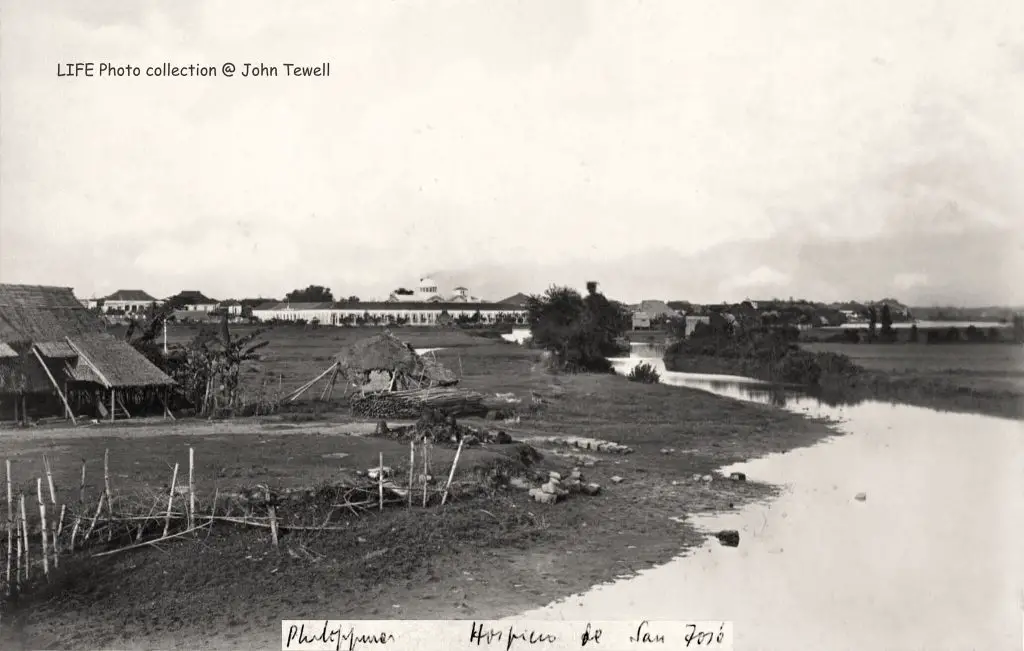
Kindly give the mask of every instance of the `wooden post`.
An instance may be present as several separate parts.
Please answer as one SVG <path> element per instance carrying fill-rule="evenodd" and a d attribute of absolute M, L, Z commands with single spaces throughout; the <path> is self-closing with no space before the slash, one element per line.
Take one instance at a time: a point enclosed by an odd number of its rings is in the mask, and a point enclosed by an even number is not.
<path fill-rule="evenodd" d="M 276 516 L 276 508 L 272 505 L 268 505 L 268 512 L 270 523 L 273 547 L 277 547 L 279 543 L 278 532 L 278 524 Z"/>
<path fill-rule="evenodd" d="M 189 464 L 188 487 L 189 498 L 188 515 L 188 528 L 190 529 L 194 528 L 195 501 L 194 478 L 193 480 L 194 468 L 194 450 L 191 446 L 189 449 Z"/>
<path fill-rule="evenodd" d="M 41 529 L 42 557 L 44 574 L 48 579 L 49 565 L 49 550 L 46 511 L 46 507 L 42 492 L 42 479 L 37 477 L 37 498 L 41 521 Z"/>
<path fill-rule="evenodd" d="M 12 552 L 14 551 L 13 536 L 15 532 L 15 527 L 13 503 L 12 488 L 12 471 L 11 462 L 8 458 L 5 463 L 6 467 L 6 490 L 7 512 L 7 551 L 6 568 L 7 590 L 8 595 L 12 595 Z"/>
<path fill-rule="evenodd" d="M 52 474 L 51 466 L 47 457 L 43 455 L 44 468 L 47 479 L 51 503 L 55 508 L 57 503 L 55 487 Z"/>
<path fill-rule="evenodd" d="M 24 493 L 20 493 L 19 498 L 22 527 L 23 547 L 23 554 L 25 562 L 25 572 L 24 576 L 27 581 L 30 576 L 30 556 L 28 534 L 28 524 Z"/>
<path fill-rule="evenodd" d="M 16 532 L 15 530 L 17 541 L 17 554 L 16 577 L 20 592 L 20 587 L 22 576 L 22 558 L 23 554 L 22 535 L 22 523 L 20 519 L 17 522 Z"/>
<path fill-rule="evenodd" d="M 414 455 L 415 445 L 414 441 L 410 441 L 410 463 L 408 489 L 408 507 L 412 507 L 412 499 L 414 476 L 415 460 Z"/>
<path fill-rule="evenodd" d="M 383 509 L 383 457 L 382 453 L 379 453 L 378 483 L 379 501 L 379 510 L 382 511 Z"/>
<path fill-rule="evenodd" d="M 422 503 L 423 507 L 427 507 L 428 501 L 428 443 L 426 439 L 424 439 L 423 444 L 423 498 Z"/>
<path fill-rule="evenodd" d="M 110 422 L 114 422 L 115 418 L 115 409 L 116 389 L 111 386 L 110 411 Z"/>
<path fill-rule="evenodd" d="M 59 568 L 59 555 L 60 551 L 59 546 L 59 539 L 62 532 L 64 519 L 66 510 L 66 504 L 61 505 L 60 515 L 53 539 L 54 567 Z"/>
<path fill-rule="evenodd" d="M 111 520 L 113 519 L 112 504 L 112 496 L 110 488 L 109 473 L 109 449 L 105 449 L 104 458 L 104 495 L 109 516 Z"/>
<path fill-rule="evenodd" d="M 464 442 L 464 438 L 460 440 L 453 462 L 447 482 L 442 497 L 442 504 L 443 506 L 446 502 L 449 491 L 457 466 Z"/>
<path fill-rule="evenodd" d="M 173 469 L 172 478 L 169 493 L 168 505 L 165 517 L 165 526 L 163 532 L 163 537 L 167 536 L 169 532 L 170 522 L 178 469 L 179 465 L 176 463 Z"/>
<path fill-rule="evenodd" d="M 81 475 L 79 500 L 79 505 L 80 509 L 84 505 L 85 497 L 86 464 L 84 458 L 82 462 Z"/>

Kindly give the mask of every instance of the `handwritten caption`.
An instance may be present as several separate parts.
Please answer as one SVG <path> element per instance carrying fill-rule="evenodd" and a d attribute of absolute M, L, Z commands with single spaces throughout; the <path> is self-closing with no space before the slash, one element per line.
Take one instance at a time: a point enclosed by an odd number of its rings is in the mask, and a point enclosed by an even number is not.
<path fill-rule="evenodd" d="M 592 621 L 496 620 L 486 621 L 464 620 L 385 620 L 381 621 L 283 620 L 282 625 L 282 651 L 355 651 L 361 649 L 389 649 L 399 651 L 417 651 L 486 649 L 496 651 L 512 651 L 516 649 L 536 649 L 546 651 L 563 651 L 585 649 L 604 651 L 629 651 L 637 649 L 702 649 L 731 650 L 733 646 L 733 624 L 725 621 Z"/>
<path fill-rule="evenodd" d="M 231 62 L 225 62 L 219 65 L 209 65 L 193 64 L 182 65 L 166 62 L 154 65 L 143 66 L 131 64 L 119 64 L 108 62 L 58 62 L 56 75 L 61 78 L 88 78 L 92 77 L 115 78 L 162 77 L 185 78 L 196 77 L 200 78 L 235 77 L 247 78 L 306 77 L 331 77 L 331 62 L 303 63 L 294 63 L 290 62 L 270 64 L 259 62 L 245 62 L 238 64 Z"/>

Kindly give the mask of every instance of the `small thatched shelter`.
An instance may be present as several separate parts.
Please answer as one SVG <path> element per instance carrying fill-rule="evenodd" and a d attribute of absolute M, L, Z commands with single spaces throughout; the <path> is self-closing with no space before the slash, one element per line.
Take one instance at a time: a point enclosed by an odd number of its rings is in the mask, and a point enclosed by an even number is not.
<path fill-rule="evenodd" d="M 363 392 L 395 391 L 433 387 L 449 387 L 458 384 L 458 378 L 454 373 L 432 358 L 419 355 L 412 346 L 396 337 L 389 330 L 358 341 L 335 355 L 332 365 L 315 378 L 292 394 L 289 399 L 295 400 L 320 380 L 329 376 L 328 382 L 323 391 L 322 397 L 329 396 L 339 375 L 343 376 L 347 383 Z"/>
<path fill-rule="evenodd" d="M 16 420 L 20 409 L 23 418 L 29 396 L 36 407 L 45 407 L 52 395 L 59 399 L 58 408 L 74 421 L 73 405 L 80 409 L 85 402 L 94 403 L 101 415 L 129 415 L 125 397 L 137 397 L 146 390 L 170 388 L 174 381 L 127 343 L 105 332 L 105 325 L 101 318 L 87 310 L 75 297 L 70 288 L 0 284 L 0 400 L 6 405 L 13 403 Z"/>

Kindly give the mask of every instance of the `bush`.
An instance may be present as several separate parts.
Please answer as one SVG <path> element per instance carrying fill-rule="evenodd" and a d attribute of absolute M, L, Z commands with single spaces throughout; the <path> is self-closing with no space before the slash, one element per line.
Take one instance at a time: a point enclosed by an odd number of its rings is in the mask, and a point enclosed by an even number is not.
<path fill-rule="evenodd" d="M 532 296 L 526 304 L 533 345 L 552 354 L 551 362 L 560 369 L 570 372 L 610 372 L 614 369 L 608 358 L 621 353 L 620 346 L 615 342 L 624 334 L 628 321 L 628 315 L 622 306 L 611 302 L 598 292 L 596 283 L 590 282 L 588 286 L 587 297 L 568 287 L 552 287 L 542 296 Z"/>
<path fill-rule="evenodd" d="M 660 375 L 656 369 L 650 364 L 646 362 L 642 362 L 634 367 L 630 372 L 627 377 L 631 382 L 638 382 L 646 384 L 656 384 L 660 382 Z"/>

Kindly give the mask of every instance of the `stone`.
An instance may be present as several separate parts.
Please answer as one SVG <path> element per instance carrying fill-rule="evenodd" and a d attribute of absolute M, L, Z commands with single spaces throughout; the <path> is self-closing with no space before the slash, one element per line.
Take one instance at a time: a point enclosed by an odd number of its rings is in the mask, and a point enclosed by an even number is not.
<path fill-rule="evenodd" d="M 596 447 L 597 452 L 598 451 L 603 452 L 608 452 L 610 447 L 610 445 L 606 443 L 598 443 Z M 591 447 L 592 450 L 595 449 L 594 447 Z"/>
<path fill-rule="evenodd" d="M 380 468 L 372 468 L 367 470 L 367 476 L 371 479 L 377 480 Z M 392 468 L 386 466 L 382 468 L 384 479 L 390 476 L 392 472 Z"/>
<path fill-rule="evenodd" d="M 588 483 L 581 486 L 581 488 L 583 493 L 589 496 L 594 496 L 600 494 L 600 485 L 596 483 Z"/>
<path fill-rule="evenodd" d="M 737 481 L 746 481 L 746 475 L 741 472 L 735 472 L 730 474 L 730 479 Z"/>
<path fill-rule="evenodd" d="M 596 465 L 596 461 L 592 460 L 587 460 L 582 463 L 586 467 L 593 467 Z"/>
<path fill-rule="evenodd" d="M 612 478 L 611 476 L 611 481 L 616 484 L 622 483 L 623 479 L 623 478 L 619 476 L 613 476 Z"/>
<path fill-rule="evenodd" d="M 465 435 L 462 440 L 464 446 L 476 446 L 480 445 L 480 441 L 476 436 L 472 435 Z"/>
<path fill-rule="evenodd" d="M 666 455 L 670 454 L 672 452 L 667 448 L 662 448 L 660 451 L 661 454 Z"/>
<path fill-rule="evenodd" d="M 541 486 L 542 491 L 549 494 L 557 494 L 560 488 L 554 483 L 550 481 Z"/>
<path fill-rule="evenodd" d="M 734 547 L 738 547 L 740 538 L 738 530 L 724 530 L 717 533 L 716 536 L 723 546 Z"/>
<path fill-rule="evenodd" d="M 697 474 L 694 474 L 691 479 L 695 482 L 701 481 L 701 475 Z"/>
<path fill-rule="evenodd" d="M 514 477 L 509 480 L 509 485 L 517 489 L 523 490 L 527 490 L 531 488 L 530 483 L 525 479 L 521 477 Z"/>
<path fill-rule="evenodd" d="M 570 473 L 569 478 L 571 480 L 582 480 L 582 475 L 581 471 L 577 468 L 576 468 Z"/>
<path fill-rule="evenodd" d="M 579 492 L 582 484 L 580 480 L 576 479 L 577 480 L 570 480 L 563 486 L 569 493 Z"/>
<path fill-rule="evenodd" d="M 532 489 L 530 494 L 533 499 L 538 502 L 544 504 L 555 504 L 558 500 L 558 496 L 554 494 L 550 494 L 536 489 Z"/>
<path fill-rule="evenodd" d="M 866 501 L 867 495 L 866 497 L 866 493 L 861 492 L 863 493 L 858 493 L 855 497 L 855 499 L 861 502 Z"/>
<path fill-rule="evenodd" d="M 710 475 L 704 475 L 701 479 L 702 482 L 709 483 L 713 481 L 713 477 Z"/>
<path fill-rule="evenodd" d="M 549 478 L 555 480 L 561 480 L 562 477 L 560 473 L 552 471 L 549 474 Z"/>

